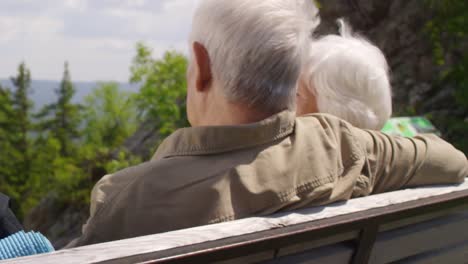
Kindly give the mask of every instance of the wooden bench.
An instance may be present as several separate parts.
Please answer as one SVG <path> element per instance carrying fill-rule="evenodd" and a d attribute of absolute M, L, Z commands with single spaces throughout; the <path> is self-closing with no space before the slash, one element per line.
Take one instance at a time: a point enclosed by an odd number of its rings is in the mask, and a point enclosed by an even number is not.
<path fill-rule="evenodd" d="M 386 263 L 398 261 L 398 263 L 468 263 L 468 182 L 457 186 L 439 186 L 410 189 L 360 198 L 337 204 L 275 215 L 270 217 L 256 217 L 230 222 L 94 245 L 41 255 L 9 260 L 4 263 L 207 263 L 211 262 L 226 263 Z"/>

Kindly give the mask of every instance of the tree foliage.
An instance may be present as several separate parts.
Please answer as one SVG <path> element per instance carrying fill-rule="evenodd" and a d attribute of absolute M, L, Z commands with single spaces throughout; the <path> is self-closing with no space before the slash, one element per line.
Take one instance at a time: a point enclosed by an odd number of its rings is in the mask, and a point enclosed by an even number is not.
<path fill-rule="evenodd" d="M 21 63 L 18 68 L 17 76 L 10 78 L 14 89 L 11 91 L 4 88 L 0 88 L 0 100 L 2 104 L 0 108 L 0 122 L 3 126 L 0 130 L 1 144 L 2 150 L 0 156 L 0 171 L 3 184 L 0 188 L 0 191 L 8 193 L 15 201 L 27 199 L 30 194 L 29 186 L 33 167 L 33 155 L 31 133 L 32 126 L 31 113 L 33 105 L 30 99 L 31 87 L 31 77 L 30 72 L 25 63 Z M 20 217 L 22 216 L 21 204 L 18 202 L 13 204 L 15 210 L 17 210 Z"/>
<path fill-rule="evenodd" d="M 21 218 L 44 197 L 51 193 L 60 200 L 60 204 L 71 205 L 85 205 L 89 203 L 90 191 L 95 182 L 105 174 L 142 162 L 138 157 L 134 157 L 123 151 L 114 151 L 134 132 L 137 125 L 137 109 L 134 102 L 134 95 L 120 91 L 117 83 L 102 83 L 85 99 L 84 106 L 72 103 L 75 92 L 68 66 L 66 62 L 61 84 L 56 91 L 57 98 L 55 102 L 46 106 L 33 116 L 33 106 L 29 97 L 31 90 L 31 76 L 26 66 L 23 62 L 18 69 L 18 75 L 12 78 L 13 90 L 0 87 L 0 155 L 0 191 L 10 196 L 13 200 L 15 213 Z"/>
<path fill-rule="evenodd" d="M 137 53 L 133 60 L 130 81 L 133 83 L 141 83 L 140 91 L 136 97 L 136 102 L 141 120 L 149 120 L 158 124 L 159 128 L 159 133 L 163 136 L 170 134 L 177 128 L 187 126 L 186 107 L 185 99 L 186 97 L 186 76 L 187 60 L 185 56 L 174 51 L 166 52 L 161 59 L 154 59 L 150 48 L 141 43 L 137 43 Z"/>
<path fill-rule="evenodd" d="M 15 183 L 11 179 L 15 173 L 15 164 L 14 160 L 17 156 L 17 152 L 13 145 L 14 135 L 14 127 L 13 120 L 10 118 L 14 115 L 13 106 L 13 101 L 11 92 L 6 88 L 0 86 L 0 158 L 0 192 L 12 193 L 16 198 L 18 195 L 10 186 Z"/>
<path fill-rule="evenodd" d="M 468 53 L 465 51 L 468 46 L 468 2 L 463 0 L 428 0 L 427 2 L 434 12 L 434 17 L 426 24 L 426 30 L 429 34 L 433 48 L 433 54 L 434 60 L 441 68 L 441 73 L 434 85 L 441 89 L 448 87 L 454 87 L 454 91 L 455 105 L 457 109 L 457 114 L 440 118 L 436 121 L 443 126 L 449 140 L 466 153 L 468 153 L 468 140 L 466 136 L 468 133 Z"/>
<path fill-rule="evenodd" d="M 64 66 L 63 77 L 59 87 L 55 90 L 56 96 L 55 102 L 45 106 L 37 113 L 33 113 L 33 107 L 29 95 L 31 91 L 31 73 L 24 63 L 19 64 L 18 73 L 12 80 L 13 89 L 0 87 L 0 181 L 0 191 L 10 196 L 17 206 L 13 208 L 20 218 L 28 213 L 42 198 L 51 195 L 59 200 L 60 204 L 71 206 L 88 204 L 91 188 L 103 175 L 141 162 L 142 158 L 130 154 L 121 146 L 135 131 L 141 122 L 153 124 L 160 136 L 165 136 L 178 128 L 187 125 L 185 109 L 186 86 L 185 75 L 187 60 L 182 54 L 167 51 L 161 59 L 153 59 L 151 50 L 143 44 L 138 44 L 131 69 L 131 81 L 141 86 L 138 93 L 123 92 L 119 88 L 119 84 L 113 82 L 101 83 L 87 96 L 82 104 L 73 103 L 75 92 L 67 62 Z"/>
<path fill-rule="evenodd" d="M 18 152 L 17 177 L 18 183 L 23 184 L 27 182 L 29 173 L 31 168 L 31 158 L 30 139 L 27 134 L 31 132 L 31 110 L 33 105 L 29 97 L 31 90 L 31 77 L 29 69 L 26 67 L 25 63 L 21 63 L 18 68 L 18 75 L 10 79 L 15 87 L 12 104 L 14 112 L 14 119 L 12 120 L 14 136 L 13 139 L 13 144 Z"/>
<path fill-rule="evenodd" d="M 74 140 L 78 139 L 80 134 L 79 129 L 81 119 L 79 110 L 81 105 L 72 103 L 72 99 L 75 93 L 75 89 L 72 83 L 67 61 L 66 63 L 65 61 L 63 77 L 59 88 L 55 90 L 57 97 L 57 102 L 44 106 L 43 108 L 37 116 L 41 121 L 38 126 L 40 133 L 50 132 L 50 136 L 58 140 L 60 147 L 60 152 L 62 156 L 66 157 L 70 156 L 75 149 L 74 144 Z"/>
<path fill-rule="evenodd" d="M 96 146 L 104 146 L 110 149 L 119 147 L 125 139 L 135 132 L 136 126 L 136 109 L 132 95 L 128 93 L 120 91 L 117 83 L 102 83 L 89 95 L 85 99 L 84 115 L 85 127 L 85 143 Z"/>

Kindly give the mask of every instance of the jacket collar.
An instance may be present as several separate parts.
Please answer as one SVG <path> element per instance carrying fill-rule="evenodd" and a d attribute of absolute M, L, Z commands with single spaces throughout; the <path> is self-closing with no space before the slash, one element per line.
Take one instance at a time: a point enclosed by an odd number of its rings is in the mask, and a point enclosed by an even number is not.
<path fill-rule="evenodd" d="M 283 111 L 257 123 L 235 126 L 220 126 L 183 128 L 176 131 L 163 141 L 154 155 L 152 160 L 177 156 L 200 155 L 207 155 L 233 151 L 269 143 L 285 137 L 289 135 L 294 131 L 295 113 L 291 111 Z"/>

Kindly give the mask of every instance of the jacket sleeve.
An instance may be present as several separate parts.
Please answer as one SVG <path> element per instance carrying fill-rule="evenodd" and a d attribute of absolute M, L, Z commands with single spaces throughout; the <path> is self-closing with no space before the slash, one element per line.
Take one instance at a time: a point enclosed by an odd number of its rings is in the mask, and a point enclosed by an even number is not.
<path fill-rule="evenodd" d="M 421 135 L 411 138 L 387 135 L 378 131 L 373 131 L 363 130 L 352 127 L 351 130 L 365 156 L 365 163 L 362 176 L 370 184 L 366 184 L 370 189 L 367 193 L 378 193 L 395 190 L 404 187 L 410 187 L 434 184 L 449 184 L 462 183 L 465 177 L 468 177 L 468 162 L 464 154 L 456 149 L 450 144 L 438 137 L 430 134 Z"/>

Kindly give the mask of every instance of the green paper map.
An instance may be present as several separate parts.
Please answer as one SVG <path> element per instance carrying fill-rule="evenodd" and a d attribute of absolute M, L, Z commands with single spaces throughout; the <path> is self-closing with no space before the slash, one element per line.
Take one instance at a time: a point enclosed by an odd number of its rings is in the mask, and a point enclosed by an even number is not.
<path fill-rule="evenodd" d="M 418 134 L 425 133 L 430 133 L 435 134 L 440 136 L 440 132 L 434 127 L 430 121 L 423 117 L 399 117 L 395 118 L 392 118 L 387 122 L 382 130 L 385 133 L 391 135 L 396 135 L 408 137 L 413 137 Z"/>

